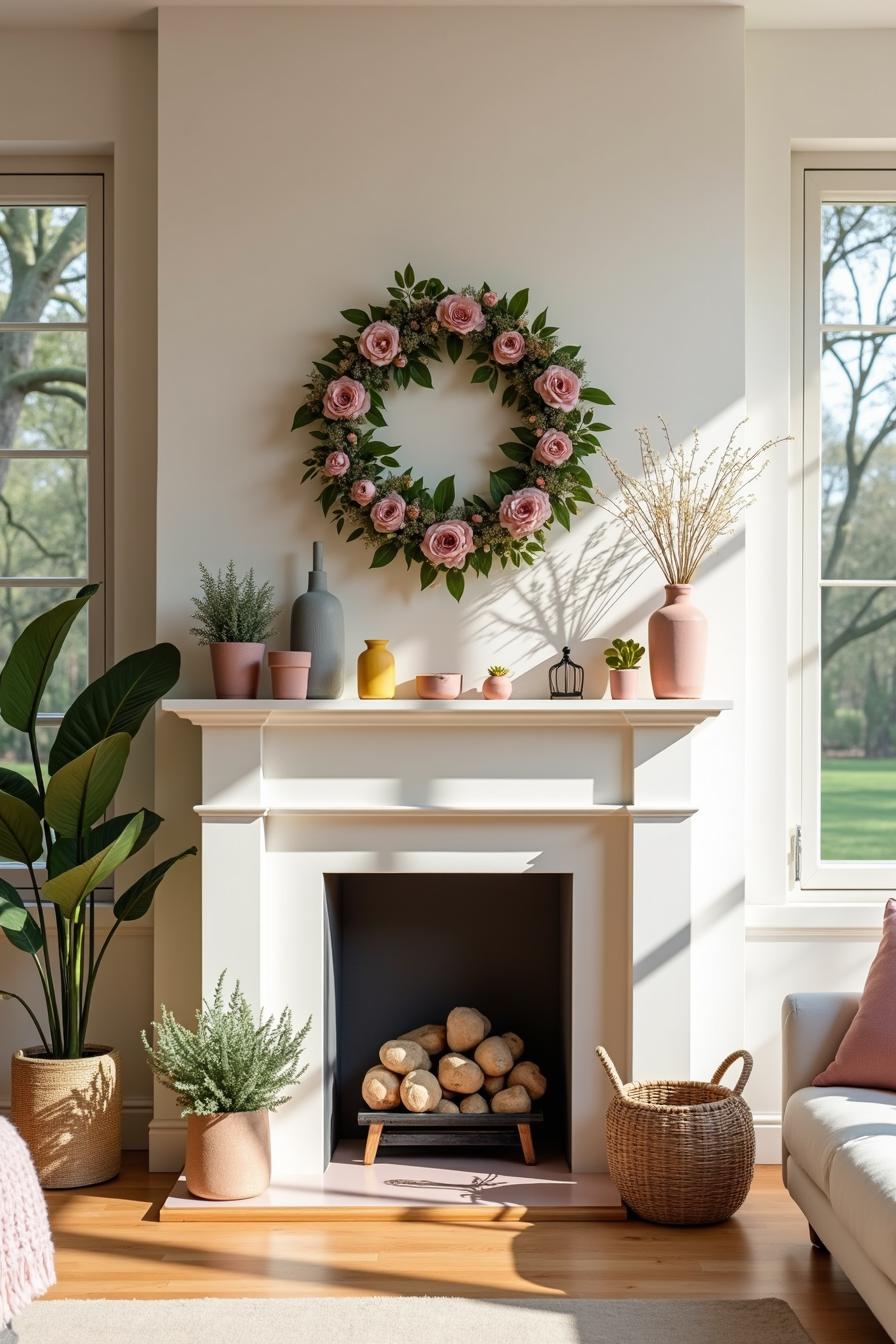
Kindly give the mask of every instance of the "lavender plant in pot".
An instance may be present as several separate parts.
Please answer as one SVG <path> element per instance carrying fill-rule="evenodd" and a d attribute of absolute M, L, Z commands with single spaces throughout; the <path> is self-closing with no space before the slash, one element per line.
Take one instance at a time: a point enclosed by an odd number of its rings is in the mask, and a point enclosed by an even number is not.
<path fill-rule="evenodd" d="M 238 578 L 232 559 L 223 575 L 219 569 L 216 577 L 200 562 L 201 597 L 192 599 L 197 625 L 190 630 L 201 645 L 209 645 L 215 691 L 217 698 L 257 698 L 265 645 L 272 632 L 278 615 L 273 599 L 273 586 L 267 582 L 258 587 L 252 567 L 242 578 Z"/>
<path fill-rule="evenodd" d="M 11 1119 L 28 1143 L 42 1184 L 55 1189 L 94 1184 L 116 1176 L 121 1160 L 121 1068 L 116 1049 L 90 1040 L 89 1023 L 98 974 L 118 928 L 147 914 L 164 875 L 195 846 L 148 869 L 118 896 L 111 908 L 111 926 L 103 937 L 97 917 L 96 893 L 123 863 L 147 844 L 163 820 L 148 810 L 105 818 L 124 771 L 132 739 L 155 704 L 178 680 L 181 656 L 172 644 L 163 644 L 129 655 L 89 684 L 64 714 L 44 766 L 38 747 L 38 711 L 55 663 L 76 618 L 98 589 L 92 584 L 32 621 L 17 638 L 0 673 L 0 714 L 6 723 L 26 736 L 31 762 L 31 774 L 0 765 L 0 857 L 20 864 L 28 877 L 30 910 L 22 891 L 0 878 L 0 927 L 11 945 L 32 959 L 43 1002 L 37 1011 L 20 994 L 0 988 L 0 997 L 18 1004 L 28 1015 L 38 1044 L 16 1051 L 11 1067 Z"/>
<path fill-rule="evenodd" d="M 609 670 L 609 677 L 611 697 L 616 700 L 629 700 L 638 698 L 640 665 L 646 649 L 635 641 L 616 638 L 603 654 Z"/>
<path fill-rule="evenodd" d="M 264 1192 L 270 1181 L 270 1147 L 269 1114 L 289 1099 L 285 1090 L 298 1084 L 308 1066 L 298 1067 L 312 1019 L 296 1032 L 290 1010 L 285 1007 L 278 1020 L 255 1016 L 238 982 L 225 1003 L 223 972 L 211 1000 L 197 1010 L 195 1031 L 183 1026 L 163 1005 L 160 1023 L 154 1023 L 155 1047 L 144 1032 L 140 1035 L 154 1074 L 175 1093 L 187 1119 L 186 1182 L 191 1195 L 208 1200 L 246 1199 Z"/>

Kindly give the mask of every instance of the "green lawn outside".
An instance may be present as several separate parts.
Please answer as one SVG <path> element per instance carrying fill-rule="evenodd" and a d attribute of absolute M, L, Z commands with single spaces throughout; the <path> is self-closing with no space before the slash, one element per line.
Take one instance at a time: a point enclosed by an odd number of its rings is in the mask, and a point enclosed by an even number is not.
<path fill-rule="evenodd" d="M 857 860 L 876 861 L 896 861 L 896 760 L 830 759 L 823 761 L 821 775 L 821 859 L 831 861 Z"/>

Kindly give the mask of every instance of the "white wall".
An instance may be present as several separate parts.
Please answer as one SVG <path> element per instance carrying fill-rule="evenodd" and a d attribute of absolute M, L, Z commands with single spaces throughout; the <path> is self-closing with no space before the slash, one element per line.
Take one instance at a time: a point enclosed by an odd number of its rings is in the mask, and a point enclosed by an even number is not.
<path fill-rule="evenodd" d="M 100 153 L 113 156 L 114 459 L 109 479 L 112 495 L 114 597 L 113 638 L 116 658 L 152 643 L 154 634 L 155 351 L 155 34 L 4 31 L 0 37 L 3 72 L 0 88 L 0 156 L 54 153 L 54 157 Z M 137 1033 L 152 1015 L 152 921 L 131 925 L 109 953 L 98 988 L 92 1020 L 92 1038 L 116 1044 L 123 1051 L 127 1143 L 145 1145 L 151 1088 Z M 153 794 L 153 735 L 148 725 L 136 741 L 118 803 L 123 810 L 151 802 Z M 0 985 L 36 999 L 33 971 L 25 958 L 0 939 Z M 14 1004 L 4 1003 L 0 1012 L 0 1059 L 32 1040 L 28 1025 Z M 8 1073 L 0 1070 L 0 1108 L 8 1103 Z"/>
<path fill-rule="evenodd" d="M 592 378 L 615 398 L 607 447 L 633 464 L 635 426 L 665 414 L 674 434 L 733 423 L 743 399 L 743 32 L 739 10 L 467 9 L 160 10 L 159 21 L 159 334 L 158 635 L 185 644 L 197 563 L 254 565 L 287 605 L 302 587 L 313 537 L 326 538 L 331 585 L 345 603 L 350 659 L 367 636 L 390 637 L 404 682 L 423 670 L 458 668 L 475 684 L 492 660 L 508 661 L 520 677 L 518 693 L 542 694 L 555 649 L 568 637 L 587 668 L 589 694 L 603 691 L 598 661 L 606 634 L 643 633 L 661 590 L 656 572 L 620 595 L 627 556 L 613 555 L 597 509 L 579 519 L 532 572 L 475 584 L 459 608 L 443 590 L 420 594 L 401 567 L 370 574 L 362 550 L 339 541 L 300 482 L 303 440 L 288 429 L 310 361 L 322 354 L 342 308 L 377 299 L 403 262 L 461 285 L 487 278 L 498 289 L 530 286 L 534 311 L 548 303 L 565 339 L 582 343 Z M 702 731 L 703 858 L 695 877 L 695 936 L 716 941 L 720 980 L 703 985 L 699 1004 L 706 1035 L 695 1067 L 710 1070 L 742 1035 L 742 1003 L 738 990 L 742 873 L 740 831 L 741 722 L 739 713 Z M 455 468 L 461 481 L 483 482 L 490 454 L 483 449 L 507 423 L 478 388 L 462 394 L 440 371 L 438 393 L 400 393 L 389 407 L 395 437 L 431 480 Z M 175 872 L 156 908 L 156 996 L 185 1013 L 195 1006 L 198 984 L 198 888 L 195 871 Z M 742 543 L 733 537 L 706 567 L 698 592 L 713 629 L 708 693 L 742 699 Z M 157 737 L 158 806 L 188 843 L 196 833 L 189 809 L 199 797 L 197 733 L 181 724 L 162 722 Z M 209 693 L 207 655 L 187 646 L 182 693 Z M 160 1162 L 178 1128 L 170 1097 L 160 1096 L 154 1129 Z"/>
<path fill-rule="evenodd" d="M 747 1040 L 758 1061 L 749 1096 L 761 1120 L 760 1158 L 776 1161 L 780 1110 L 780 1056 L 778 1022 L 781 999 L 792 990 L 860 988 L 878 940 L 884 893 L 861 908 L 817 908 L 789 887 L 787 857 L 790 829 L 799 819 L 799 791 L 793 768 L 798 729 L 793 692 L 795 671 L 788 659 L 788 632 L 796 591 L 793 572 L 786 584 L 789 529 L 788 492 L 798 480 L 800 445 L 790 454 L 780 453 L 767 473 L 747 527 L 748 604 L 747 609 L 747 879 L 748 915 Z M 888 88 L 896 52 L 896 30 L 876 32 L 750 32 L 747 42 L 746 182 L 747 186 L 747 401 L 758 435 L 778 434 L 790 423 L 791 261 L 791 158 L 793 150 L 892 150 L 896 142 L 896 109 Z"/>

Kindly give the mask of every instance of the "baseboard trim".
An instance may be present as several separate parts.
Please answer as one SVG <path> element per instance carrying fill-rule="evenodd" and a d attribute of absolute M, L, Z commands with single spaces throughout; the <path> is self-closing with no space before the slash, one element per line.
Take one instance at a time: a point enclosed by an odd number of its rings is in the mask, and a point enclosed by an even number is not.
<path fill-rule="evenodd" d="M 148 1132 L 149 1170 L 153 1172 L 180 1172 L 184 1164 L 186 1144 L 186 1120 L 182 1118 L 168 1119 L 154 1118 L 149 1121 Z"/>
<path fill-rule="evenodd" d="M 778 1165 L 781 1161 L 781 1144 L 782 1118 L 780 1113 L 757 1113 L 753 1115 L 756 1138 L 756 1161 L 758 1165 Z"/>

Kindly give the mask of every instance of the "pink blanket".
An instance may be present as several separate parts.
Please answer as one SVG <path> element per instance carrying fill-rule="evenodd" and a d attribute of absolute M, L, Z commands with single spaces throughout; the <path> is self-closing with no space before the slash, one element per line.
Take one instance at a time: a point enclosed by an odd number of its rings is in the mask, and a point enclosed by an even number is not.
<path fill-rule="evenodd" d="M 9 1121 L 0 1118 L 0 1330 L 34 1298 L 42 1294 L 55 1283 L 53 1248 L 46 1206 L 28 1148 Z"/>

